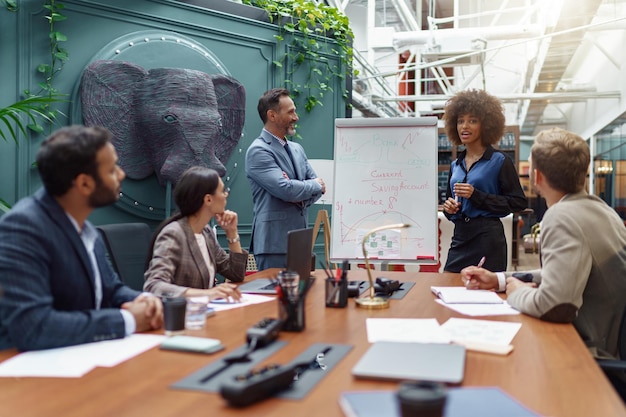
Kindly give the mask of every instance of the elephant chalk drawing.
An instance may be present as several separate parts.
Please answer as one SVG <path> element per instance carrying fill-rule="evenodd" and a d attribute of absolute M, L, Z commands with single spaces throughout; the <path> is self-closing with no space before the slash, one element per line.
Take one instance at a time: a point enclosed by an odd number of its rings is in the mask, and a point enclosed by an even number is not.
<path fill-rule="evenodd" d="M 161 186 L 169 182 L 175 184 L 182 173 L 191 166 L 198 165 L 214 169 L 223 177 L 226 172 L 224 165 L 237 145 L 242 133 L 245 115 L 245 92 L 243 86 L 234 78 L 220 74 L 209 74 L 196 70 L 177 68 L 156 68 L 147 70 L 133 63 L 110 60 L 98 60 L 87 66 L 82 75 L 80 93 L 83 121 L 85 125 L 100 125 L 108 128 L 114 135 L 114 144 L 119 156 L 119 163 L 129 178 L 137 180 L 143 179 L 155 173 Z"/>

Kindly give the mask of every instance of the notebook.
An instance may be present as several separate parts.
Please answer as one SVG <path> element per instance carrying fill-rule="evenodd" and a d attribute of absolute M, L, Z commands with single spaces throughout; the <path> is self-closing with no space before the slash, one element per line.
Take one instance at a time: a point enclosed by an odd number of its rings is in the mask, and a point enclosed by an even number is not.
<path fill-rule="evenodd" d="M 454 286 L 448 287 L 431 286 L 431 291 L 439 297 L 445 304 L 501 304 L 504 302 L 495 292 L 487 290 L 471 290 L 464 287 L 458 287 Z"/>
<path fill-rule="evenodd" d="M 527 408 L 505 392 L 496 387 L 448 388 L 446 403 L 444 409 L 443 417 L 539 417 L 537 413 Z M 384 390 L 386 391 L 350 391 L 342 393 L 339 400 L 340 407 L 347 417 L 400 417 L 401 415 L 395 391 Z"/>
<path fill-rule="evenodd" d="M 305 229 L 298 229 L 289 231 L 287 237 L 288 242 L 286 260 L 287 270 L 298 272 L 300 278 L 308 278 L 311 276 L 312 246 L 313 228 L 307 228 Z M 275 287 L 276 283 L 270 279 L 260 278 L 243 284 L 238 287 L 239 291 L 243 293 L 270 294 L 276 294 Z"/>
<path fill-rule="evenodd" d="M 352 370 L 352 374 L 357 378 L 395 380 L 421 380 L 454 383 L 460 383 L 464 378 L 465 356 L 466 350 L 464 346 L 451 344 L 428 343 L 382 342 L 373 343 Z"/>

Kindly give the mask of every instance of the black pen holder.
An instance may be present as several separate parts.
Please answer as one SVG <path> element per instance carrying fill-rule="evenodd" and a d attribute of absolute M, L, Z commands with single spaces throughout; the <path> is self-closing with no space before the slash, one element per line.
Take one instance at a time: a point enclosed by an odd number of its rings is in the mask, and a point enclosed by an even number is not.
<path fill-rule="evenodd" d="M 305 326 L 305 297 L 300 297 L 294 300 L 290 300 L 286 297 L 282 298 L 278 297 L 278 312 L 279 318 L 283 323 L 280 331 L 296 332 L 300 332 L 304 330 Z"/>
<path fill-rule="evenodd" d="M 325 282 L 325 291 L 326 307 L 339 308 L 343 308 L 347 306 L 348 290 L 348 282 L 346 279 L 334 280 L 336 279 L 327 278 Z"/>

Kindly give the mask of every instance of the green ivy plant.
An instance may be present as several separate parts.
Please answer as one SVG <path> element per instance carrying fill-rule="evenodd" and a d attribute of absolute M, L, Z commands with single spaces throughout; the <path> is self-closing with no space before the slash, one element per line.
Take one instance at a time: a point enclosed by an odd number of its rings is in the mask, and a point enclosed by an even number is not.
<path fill-rule="evenodd" d="M 293 63 L 292 69 L 287 73 L 286 85 L 296 97 L 302 97 L 304 101 L 304 107 L 308 113 L 315 107 L 321 104 L 325 93 L 333 93 L 332 84 L 333 79 L 339 79 L 343 84 L 347 73 L 352 72 L 352 60 L 353 52 L 352 45 L 353 33 L 350 27 L 348 18 L 336 8 L 306 0 L 243 0 L 244 4 L 261 8 L 267 11 L 270 22 L 278 24 L 279 32 L 275 37 L 280 42 L 285 41 L 285 34 L 300 35 L 291 37 L 290 53 L 272 63 L 281 69 L 286 59 Z M 341 65 L 335 65 L 327 58 L 321 54 L 323 45 L 318 41 L 320 36 L 324 38 L 330 38 L 335 41 L 335 45 L 331 46 L 331 53 L 339 57 Z M 304 84 L 296 83 L 290 76 L 305 62 L 309 65 Z M 348 93 L 345 88 L 341 91 L 345 101 L 348 97 Z M 347 71 L 341 69 L 346 67 Z"/>
<path fill-rule="evenodd" d="M 58 31 L 56 25 L 59 22 L 66 20 L 66 16 L 61 13 L 64 8 L 63 4 L 54 0 L 47 0 L 43 7 L 49 11 L 45 17 L 49 25 L 49 42 L 50 62 L 38 65 L 37 70 L 44 77 L 44 81 L 39 84 L 40 88 L 49 95 L 53 95 L 58 93 L 53 84 L 53 80 L 62 70 L 69 57 L 68 51 L 61 47 L 61 42 L 67 41 L 67 36 Z"/>

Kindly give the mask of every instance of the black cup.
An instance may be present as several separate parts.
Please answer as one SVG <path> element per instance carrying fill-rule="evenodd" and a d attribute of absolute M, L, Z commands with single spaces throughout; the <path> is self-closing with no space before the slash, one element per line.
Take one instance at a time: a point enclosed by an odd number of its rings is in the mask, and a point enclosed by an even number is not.
<path fill-rule="evenodd" d="M 185 328 L 186 300 L 184 297 L 177 298 L 171 297 L 162 298 L 164 317 L 165 334 L 169 336 L 170 335 L 178 334 L 183 332 Z"/>
<path fill-rule="evenodd" d="M 396 394 L 399 404 L 402 417 L 442 417 L 446 400 L 446 389 L 444 384 L 436 382 L 419 381 L 413 382 L 405 382 L 401 383 Z"/>
<path fill-rule="evenodd" d="M 348 281 L 345 279 L 336 280 L 331 278 L 327 278 L 325 283 L 326 297 L 326 307 L 342 308 L 347 306 L 348 290 Z"/>

